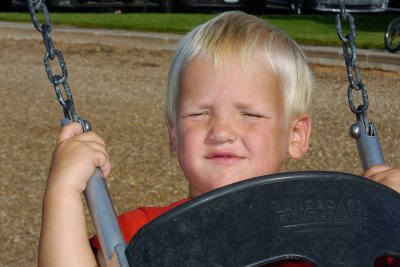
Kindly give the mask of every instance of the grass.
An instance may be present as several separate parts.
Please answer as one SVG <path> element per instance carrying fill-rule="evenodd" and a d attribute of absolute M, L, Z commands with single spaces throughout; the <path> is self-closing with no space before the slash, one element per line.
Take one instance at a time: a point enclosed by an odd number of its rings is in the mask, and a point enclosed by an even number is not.
<path fill-rule="evenodd" d="M 214 14 L 169 14 L 147 13 L 124 13 L 120 14 L 106 13 L 51 13 L 51 19 L 54 25 L 69 25 L 78 27 L 116 29 L 140 31 L 180 33 L 185 33 L 189 31 L 197 25 L 202 23 L 216 15 Z M 293 38 L 301 44 L 309 45 L 338 46 L 340 42 L 337 36 L 335 22 L 336 14 L 319 14 L 315 15 L 264 15 L 262 18 L 286 32 Z M 394 16 L 385 14 L 378 14 L 376 15 L 354 15 L 357 35 L 356 44 L 357 48 L 378 49 L 384 49 L 384 45 L 383 40 L 384 32 L 390 20 Z M 17 13 L 9 12 L 7 13 L 0 13 L 0 21 L 30 22 L 30 17 L 28 13 Z M 348 34 L 348 22 L 342 21 L 343 34 Z M 43 22 L 43 18 L 39 13 L 38 19 Z"/>
<path fill-rule="evenodd" d="M 302 44 L 330 46 L 337 46 L 341 44 L 337 36 L 335 18 L 336 20 L 336 14 L 325 14 L 323 15 L 281 16 L 270 16 L 264 17 L 267 21 L 285 31 L 298 42 Z M 384 32 L 392 17 L 391 15 L 385 15 L 355 15 L 356 35 L 356 45 L 359 48 L 374 49 L 385 49 L 384 44 Z M 342 31 L 343 35 L 349 33 L 349 25 L 347 21 L 342 21 Z"/>

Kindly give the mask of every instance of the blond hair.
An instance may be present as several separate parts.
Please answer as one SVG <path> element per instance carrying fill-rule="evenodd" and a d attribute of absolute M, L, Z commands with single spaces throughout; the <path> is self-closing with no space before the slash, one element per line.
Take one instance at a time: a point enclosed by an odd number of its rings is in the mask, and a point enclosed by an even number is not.
<path fill-rule="evenodd" d="M 268 24 L 263 20 L 239 11 L 230 11 L 221 14 L 194 29 L 183 38 L 179 44 L 169 69 L 166 106 L 166 114 L 168 123 L 175 125 L 176 115 L 176 108 L 180 90 L 179 83 L 181 73 L 186 64 L 194 58 L 209 59 L 216 65 L 227 65 L 234 57 L 242 62 L 262 62 L 278 76 L 285 100 L 286 118 L 290 119 L 298 115 L 308 112 L 313 85 L 313 76 L 302 51 L 295 41 L 278 29 Z"/>

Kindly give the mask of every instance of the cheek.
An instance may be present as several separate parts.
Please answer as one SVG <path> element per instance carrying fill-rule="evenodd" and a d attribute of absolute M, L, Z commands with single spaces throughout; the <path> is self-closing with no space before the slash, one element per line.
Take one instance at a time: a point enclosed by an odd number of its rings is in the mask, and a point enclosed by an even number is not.
<path fill-rule="evenodd" d="M 202 151 L 204 150 L 204 139 L 200 129 L 197 130 L 192 128 L 183 128 L 178 131 L 177 146 L 177 158 L 180 166 L 184 174 L 190 183 L 196 182 L 189 179 L 194 179 L 199 173 L 199 166 L 201 166 Z"/>
<path fill-rule="evenodd" d="M 189 126 L 185 124 L 178 128 L 177 137 L 177 150 L 178 154 L 191 154 L 197 150 L 199 146 L 203 144 L 204 142 L 204 135 L 202 130 L 198 127 Z"/>
<path fill-rule="evenodd" d="M 288 143 L 288 137 L 287 130 L 282 127 L 273 127 L 267 128 L 265 127 L 260 129 L 249 129 L 245 134 L 244 142 L 247 149 L 262 160 L 270 160 L 274 158 L 281 160 L 280 154 L 283 158 L 286 154 Z"/>

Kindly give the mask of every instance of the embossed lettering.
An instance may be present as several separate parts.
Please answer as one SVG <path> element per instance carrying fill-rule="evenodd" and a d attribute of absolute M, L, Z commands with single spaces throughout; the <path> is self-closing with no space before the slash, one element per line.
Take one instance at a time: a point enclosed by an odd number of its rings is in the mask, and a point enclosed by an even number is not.
<path fill-rule="evenodd" d="M 359 223 L 368 219 L 368 213 L 366 207 L 360 199 L 341 197 L 339 200 L 331 198 L 323 199 L 316 199 L 276 200 L 271 204 L 274 209 L 282 226 L 286 227 L 299 225 L 310 224 L 342 223 Z"/>

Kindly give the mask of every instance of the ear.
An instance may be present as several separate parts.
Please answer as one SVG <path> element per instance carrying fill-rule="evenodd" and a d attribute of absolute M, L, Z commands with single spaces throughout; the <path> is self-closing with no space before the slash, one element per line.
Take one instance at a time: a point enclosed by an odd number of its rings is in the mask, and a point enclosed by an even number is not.
<path fill-rule="evenodd" d="M 168 123 L 168 130 L 169 138 L 170 150 L 170 154 L 174 156 L 177 154 L 177 145 L 176 130 L 175 126 L 171 123 Z"/>
<path fill-rule="evenodd" d="M 310 136 L 312 127 L 311 118 L 310 114 L 306 113 L 292 119 L 290 125 L 288 155 L 294 159 L 300 159 L 304 156 L 308 149 Z"/>

